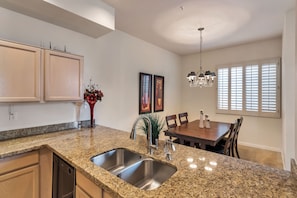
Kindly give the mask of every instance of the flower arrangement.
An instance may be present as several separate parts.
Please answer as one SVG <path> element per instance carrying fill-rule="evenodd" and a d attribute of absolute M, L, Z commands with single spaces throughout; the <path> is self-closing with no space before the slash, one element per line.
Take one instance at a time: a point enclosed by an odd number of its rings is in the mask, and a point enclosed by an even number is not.
<path fill-rule="evenodd" d="M 85 90 L 84 95 L 84 99 L 90 104 L 95 104 L 98 100 L 101 101 L 103 96 L 104 96 L 102 91 L 98 89 L 98 84 L 93 83 L 91 78 L 88 86 L 87 84 L 87 88 Z"/>
<path fill-rule="evenodd" d="M 90 120 L 91 128 L 95 127 L 94 126 L 94 121 L 93 117 L 94 107 L 96 103 L 98 100 L 101 101 L 103 96 L 104 96 L 102 91 L 98 89 L 98 84 L 93 83 L 92 80 L 91 78 L 89 84 L 85 90 L 84 95 L 84 101 L 85 99 L 88 103 L 90 107 Z"/>

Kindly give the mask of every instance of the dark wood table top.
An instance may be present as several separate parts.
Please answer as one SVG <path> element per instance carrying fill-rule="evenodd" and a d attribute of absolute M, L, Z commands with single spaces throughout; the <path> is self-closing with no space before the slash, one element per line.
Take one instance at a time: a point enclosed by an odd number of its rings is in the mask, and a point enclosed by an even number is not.
<path fill-rule="evenodd" d="M 210 124 L 210 128 L 200 128 L 199 125 L 199 120 L 196 120 L 183 125 L 172 128 L 171 128 L 165 131 L 165 135 L 180 138 L 183 142 L 183 140 L 190 141 L 193 147 L 194 143 L 198 143 L 203 147 L 201 148 L 205 148 L 205 145 L 209 145 L 214 146 L 227 134 L 230 127 L 230 123 L 217 122 L 211 121 Z"/>

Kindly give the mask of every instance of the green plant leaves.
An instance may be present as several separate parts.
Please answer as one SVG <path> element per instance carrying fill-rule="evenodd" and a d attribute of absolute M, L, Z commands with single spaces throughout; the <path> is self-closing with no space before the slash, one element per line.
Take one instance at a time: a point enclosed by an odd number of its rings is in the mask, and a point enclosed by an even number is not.
<path fill-rule="evenodd" d="M 157 114 L 153 114 L 153 113 L 151 114 L 147 114 L 146 116 L 150 119 L 152 127 L 152 133 L 153 139 L 157 139 L 159 138 L 159 134 L 160 132 L 163 128 L 165 124 L 164 119 L 165 118 L 159 118 L 161 117 Z M 149 124 L 145 119 L 143 123 L 143 125 L 139 128 L 142 130 L 147 134 L 149 129 Z"/>

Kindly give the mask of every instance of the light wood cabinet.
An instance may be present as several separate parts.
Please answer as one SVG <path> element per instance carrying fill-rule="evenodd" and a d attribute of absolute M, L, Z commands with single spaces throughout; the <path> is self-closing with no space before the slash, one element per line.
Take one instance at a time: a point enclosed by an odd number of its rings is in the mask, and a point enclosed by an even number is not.
<path fill-rule="evenodd" d="M 113 198 L 110 194 L 103 190 L 103 198 Z"/>
<path fill-rule="evenodd" d="M 112 198 L 112 196 L 108 193 L 96 185 L 91 181 L 83 175 L 78 171 L 76 171 L 76 197 L 79 198 Z"/>
<path fill-rule="evenodd" d="M 36 47 L 16 43 L 0 40 L 0 102 L 20 102 L 49 101 L 83 101 L 83 67 L 84 57 L 59 51 L 46 50 Z"/>
<path fill-rule="evenodd" d="M 76 186 L 76 198 L 93 198 L 85 192 L 78 186 Z"/>
<path fill-rule="evenodd" d="M 27 197 L 35 198 L 39 198 L 39 159 L 38 152 L 32 152 L 16 156 L 0 159 L 0 191 L 1 197 L 8 197 L 29 198 Z"/>
<path fill-rule="evenodd" d="M 0 102 L 24 102 L 39 101 L 41 96 L 40 87 L 42 67 L 41 68 L 42 56 L 41 49 L 34 47 L 0 40 Z"/>
<path fill-rule="evenodd" d="M 81 56 L 66 53 L 57 51 L 45 50 L 45 64 L 44 62 L 45 70 L 45 101 L 78 101 L 83 99 L 83 90 L 82 86 L 83 76 L 83 57 Z"/>
<path fill-rule="evenodd" d="M 39 152 L 39 157 L 40 175 L 40 198 L 52 198 L 52 192 L 53 168 L 53 152 L 50 150 L 46 148 L 41 148 Z"/>

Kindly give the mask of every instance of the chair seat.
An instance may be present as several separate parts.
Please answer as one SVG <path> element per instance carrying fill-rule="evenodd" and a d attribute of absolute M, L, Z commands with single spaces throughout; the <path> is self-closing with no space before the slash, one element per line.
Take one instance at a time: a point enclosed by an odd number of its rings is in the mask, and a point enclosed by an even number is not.
<path fill-rule="evenodd" d="M 220 145 L 218 144 L 215 146 L 206 145 L 206 150 L 209 151 L 221 154 L 224 154 L 224 145 Z"/>
<path fill-rule="evenodd" d="M 214 152 L 231 156 L 233 155 L 232 148 L 233 150 L 233 139 L 236 132 L 236 127 L 237 123 L 232 123 L 230 126 L 229 133 L 229 137 L 226 139 L 224 144 L 220 143 L 218 143 L 215 147 L 207 145 L 206 148 L 206 150 L 213 152 Z M 224 140 L 221 141 L 224 142 Z"/>
<path fill-rule="evenodd" d="M 227 140 L 227 138 L 224 138 L 218 142 L 217 145 L 224 146 Z"/>

